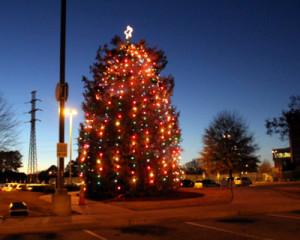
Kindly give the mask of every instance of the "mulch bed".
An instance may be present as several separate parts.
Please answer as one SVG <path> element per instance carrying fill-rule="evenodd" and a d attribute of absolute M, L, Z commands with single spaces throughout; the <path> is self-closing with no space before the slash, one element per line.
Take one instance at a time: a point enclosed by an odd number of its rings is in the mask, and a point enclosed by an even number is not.
<path fill-rule="evenodd" d="M 175 200 L 186 199 L 203 197 L 205 195 L 202 193 L 192 192 L 184 191 L 178 190 L 180 191 L 177 191 L 166 193 L 159 195 L 153 196 L 149 196 L 131 197 L 127 197 L 123 195 L 117 197 L 117 198 L 106 200 L 106 202 L 117 201 L 127 201 L 131 202 L 136 201 L 156 201 Z"/>

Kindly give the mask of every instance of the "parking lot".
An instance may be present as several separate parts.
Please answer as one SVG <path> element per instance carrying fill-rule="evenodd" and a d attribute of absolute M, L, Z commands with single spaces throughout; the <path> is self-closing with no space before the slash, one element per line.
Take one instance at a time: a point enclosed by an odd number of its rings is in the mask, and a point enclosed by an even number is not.
<path fill-rule="evenodd" d="M 50 215 L 50 207 L 51 207 L 49 203 L 40 199 L 39 197 L 45 193 L 43 193 L 26 191 L 13 191 L 11 192 L 0 192 L 0 216 L 7 217 L 8 217 L 9 213 L 9 206 L 11 202 L 22 201 L 23 201 L 28 205 L 30 213 L 30 216 L 45 216 Z"/>
<path fill-rule="evenodd" d="M 287 212 L 274 215 L 260 215 L 243 217 L 225 218 L 214 219 L 197 221 L 168 223 L 153 226 L 146 226 L 128 227 L 116 229 L 106 229 L 93 231 L 97 234 L 106 239 L 189 239 L 193 240 L 208 239 L 218 239 L 222 240 L 235 239 L 256 239 L 293 240 L 299 238 L 300 230 L 300 212 Z"/>
<path fill-rule="evenodd" d="M 109 228 L 86 228 L 73 230 L 41 233 L 27 234 L 17 235 L 19 234 L 0 236 L 0 240 L 17 239 L 27 240 L 50 239 L 77 239 L 94 240 L 98 239 L 107 240 L 116 240 L 125 239 L 136 240 L 143 239 L 147 240 L 170 239 L 184 239 L 199 240 L 203 239 L 207 240 L 211 239 L 224 240 L 232 239 L 233 240 L 250 240 L 254 239 L 263 240 L 292 240 L 299 239 L 300 230 L 300 211 L 284 212 L 273 214 L 269 214 L 239 217 L 232 217 L 184 222 L 171 222 L 152 225 L 145 225 Z"/>
<path fill-rule="evenodd" d="M 0 192 L 0 215 L 8 217 L 0 221 L 0 235 L 5 233 L 8 235 L 1 235 L 0 239 L 85 239 L 195 239 L 296 239 L 299 234 L 300 208 L 299 202 L 300 192 L 299 183 L 290 183 L 292 184 L 237 187 L 233 189 L 233 201 L 231 201 L 231 188 L 214 187 L 204 188 L 181 188 L 186 193 L 197 193 L 197 197 L 185 199 L 172 199 L 125 201 L 98 202 L 86 199 L 87 204 L 83 206 L 78 206 L 78 197 L 75 192 L 72 196 L 72 215 L 63 217 L 51 215 L 51 195 L 42 193 L 26 191 Z M 25 201 L 29 208 L 29 215 L 20 217 L 9 216 L 9 204 L 14 201 Z"/>

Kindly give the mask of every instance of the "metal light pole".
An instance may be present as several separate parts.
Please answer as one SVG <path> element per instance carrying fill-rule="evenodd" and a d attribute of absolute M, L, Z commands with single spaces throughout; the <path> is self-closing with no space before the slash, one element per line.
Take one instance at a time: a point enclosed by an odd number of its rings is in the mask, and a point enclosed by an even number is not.
<path fill-rule="evenodd" d="M 59 110 L 60 108 L 59 117 L 59 143 L 57 143 L 58 170 L 57 177 L 57 181 L 55 193 L 52 196 L 52 212 L 57 215 L 71 215 L 71 196 L 67 194 L 67 190 L 64 187 L 64 157 L 67 157 L 67 144 L 64 143 L 64 116 L 65 102 L 67 101 L 68 95 L 68 85 L 65 81 L 65 50 L 66 28 L 66 0 L 61 0 L 61 23 L 60 46 L 60 80 L 57 84 L 55 94 L 56 99 L 59 103 Z"/>
<path fill-rule="evenodd" d="M 68 88 L 66 83 L 65 80 L 65 48 L 66 26 L 66 0 L 62 0 L 61 3 L 61 22 L 60 55 L 60 81 L 58 85 L 57 84 L 56 96 L 58 100 L 59 98 L 59 110 L 60 108 L 59 117 L 59 143 L 64 143 L 64 122 L 65 124 L 64 113 L 65 103 L 67 99 L 68 92 Z M 64 185 L 64 157 L 59 157 L 58 166 L 58 170 L 57 189 L 62 192 Z"/>
<path fill-rule="evenodd" d="M 70 148 L 70 152 L 69 156 L 70 154 L 69 163 L 69 182 L 71 185 L 72 181 L 72 167 L 71 169 L 72 163 L 71 164 L 72 158 L 72 121 L 73 115 L 76 115 L 77 113 L 77 111 L 75 110 L 70 110 L 66 109 L 65 112 L 65 114 L 70 116 L 69 133 L 70 131 L 70 144 L 69 142 Z"/>

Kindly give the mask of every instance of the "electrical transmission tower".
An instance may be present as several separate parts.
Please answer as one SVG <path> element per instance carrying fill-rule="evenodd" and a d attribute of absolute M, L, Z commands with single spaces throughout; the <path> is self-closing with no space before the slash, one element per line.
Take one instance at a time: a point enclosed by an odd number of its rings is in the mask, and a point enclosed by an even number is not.
<path fill-rule="evenodd" d="M 41 101 L 40 99 L 36 99 L 36 91 L 33 91 L 31 92 L 32 96 L 32 100 L 28 103 L 31 103 L 31 111 L 27 112 L 30 114 L 31 114 L 31 118 L 30 123 L 31 123 L 30 142 L 29 150 L 28 167 L 27 171 L 28 175 L 28 178 L 29 182 L 37 182 L 37 162 L 36 143 L 36 136 L 35 123 L 36 121 L 40 121 L 38 118 L 37 120 L 35 114 L 38 110 L 42 111 L 40 110 L 42 109 L 36 109 L 36 101 Z"/>

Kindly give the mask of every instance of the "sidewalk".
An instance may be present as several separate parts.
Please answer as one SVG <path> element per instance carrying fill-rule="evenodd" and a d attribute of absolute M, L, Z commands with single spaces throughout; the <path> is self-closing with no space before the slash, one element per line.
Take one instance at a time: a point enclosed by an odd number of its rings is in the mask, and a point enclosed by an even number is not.
<path fill-rule="evenodd" d="M 293 195 L 287 195 L 277 190 L 260 188 L 247 187 L 243 188 L 233 188 L 234 196 L 232 203 L 230 202 L 231 198 L 230 188 L 216 188 L 197 189 L 197 191 L 203 192 L 206 196 L 197 198 L 177 200 L 157 201 L 127 201 L 99 202 L 90 200 L 86 200 L 86 205 L 78 205 L 79 197 L 75 193 L 71 193 L 72 216 L 21 217 L 8 218 L 4 221 L 0 220 L 0 234 L 39 232 L 104 227 L 117 227 L 133 225 L 152 224 L 159 223 L 165 221 L 189 221 L 212 218 L 219 218 L 233 216 L 237 216 L 268 213 L 274 212 L 300 210 L 300 190 Z M 41 200 L 51 202 L 51 195 L 42 195 Z M 188 189 L 185 191 L 195 191 L 195 189 Z"/>

